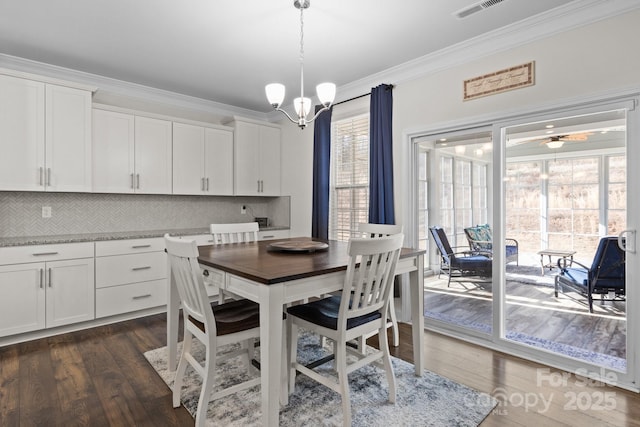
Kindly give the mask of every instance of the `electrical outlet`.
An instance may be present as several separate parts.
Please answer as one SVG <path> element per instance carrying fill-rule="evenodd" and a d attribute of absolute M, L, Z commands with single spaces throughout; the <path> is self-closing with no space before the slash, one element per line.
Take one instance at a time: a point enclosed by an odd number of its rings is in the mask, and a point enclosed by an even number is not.
<path fill-rule="evenodd" d="M 52 210 L 50 206 L 43 206 L 42 209 L 42 218 L 51 218 L 52 214 Z"/>
<path fill-rule="evenodd" d="M 244 204 L 241 208 L 241 214 L 246 214 L 247 212 L 246 206 Z"/>

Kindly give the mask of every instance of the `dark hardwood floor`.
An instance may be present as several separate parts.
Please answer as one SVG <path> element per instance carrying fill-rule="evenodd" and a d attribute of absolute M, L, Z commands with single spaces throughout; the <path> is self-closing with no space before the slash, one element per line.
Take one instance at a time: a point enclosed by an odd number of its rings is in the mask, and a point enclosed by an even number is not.
<path fill-rule="evenodd" d="M 172 409 L 170 391 L 143 357 L 145 351 L 165 345 L 166 315 L 156 315 L 145 318 L 0 348 L 0 426 L 193 426 L 193 420 L 184 408 Z M 494 395 L 501 403 L 481 426 L 547 426 L 564 425 L 587 426 L 640 426 L 640 395 L 608 386 L 584 386 L 584 380 L 568 374 L 566 386 L 555 387 L 539 377 L 556 378 L 559 371 L 434 333 L 425 332 L 426 358 L 427 369 L 481 391 Z M 401 324 L 401 345 L 393 350 L 393 354 L 408 361 L 412 359 L 411 326 Z M 550 402 L 547 409 L 541 402 L 541 397 Z M 583 409 L 587 397 L 592 409 Z M 527 408 L 522 403 L 527 398 L 530 404 Z M 573 395 L 582 400 L 572 401 Z M 599 400 L 602 395 L 608 400 Z"/>

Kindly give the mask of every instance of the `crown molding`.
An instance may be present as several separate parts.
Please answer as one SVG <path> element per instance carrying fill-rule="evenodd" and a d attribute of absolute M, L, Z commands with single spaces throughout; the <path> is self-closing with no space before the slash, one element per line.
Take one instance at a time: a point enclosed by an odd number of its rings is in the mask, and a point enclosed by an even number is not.
<path fill-rule="evenodd" d="M 339 87 L 336 102 L 354 97 L 369 91 L 371 87 L 383 82 L 398 84 L 424 77 L 428 75 L 461 65 L 532 42 L 629 12 L 640 9 L 640 0 L 578 0 L 528 19 L 495 30 L 446 48 L 398 65 Z"/>
<path fill-rule="evenodd" d="M 266 120 L 268 114 L 191 96 L 93 74 L 4 54 L 0 54 L 0 67 L 47 77 L 51 79 L 66 80 L 97 87 L 96 93 L 106 92 L 120 96 L 139 99 L 143 101 L 169 105 L 175 107 L 206 112 L 222 117 L 242 116 L 259 120 Z"/>

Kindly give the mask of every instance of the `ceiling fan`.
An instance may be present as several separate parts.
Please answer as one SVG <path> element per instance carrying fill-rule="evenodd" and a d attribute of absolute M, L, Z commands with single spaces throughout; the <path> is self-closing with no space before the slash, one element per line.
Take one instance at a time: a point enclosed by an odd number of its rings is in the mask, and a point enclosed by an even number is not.
<path fill-rule="evenodd" d="M 566 141 L 587 141 L 589 136 L 594 134 L 591 132 L 584 132 L 580 133 L 561 135 L 557 135 L 546 138 L 540 141 L 540 145 L 545 145 L 551 149 L 561 148 Z"/>

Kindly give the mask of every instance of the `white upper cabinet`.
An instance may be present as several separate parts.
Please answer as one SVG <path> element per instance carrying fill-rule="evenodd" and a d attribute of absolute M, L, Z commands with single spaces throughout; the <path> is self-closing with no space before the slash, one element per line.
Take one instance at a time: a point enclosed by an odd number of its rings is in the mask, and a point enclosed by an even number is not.
<path fill-rule="evenodd" d="M 93 192 L 126 193 L 171 194 L 172 146 L 171 122 L 169 121 L 98 109 L 93 109 Z"/>
<path fill-rule="evenodd" d="M 6 75 L 0 75 L 0 156 L 0 190 L 85 192 L 91 190 L 91 91 L 50 84 Z"/>
<path fill-rule="evenodd" d="M 234 179 L 236 195 L 280 196 L 280 177 L 281 153 L 280 131 L 278 127 L 237 120 L 234 122 L 235 128 L 235 142 L 234 146 L 235 154 L 235 174 Z"/>
<path fill-rule="evenodd" d="M 173 194 L 210 195 L 233 195 L 233 133 L 229 130 L 209 128 L 200 126 L 174 122 L 173 127 Z"/>
<path fill-rule="evenodd" d="M 135 121 L 135 189 L 136 193 L 157 194 L 171 194 L 172 190 L 172 121 L 136 116 Z"/>
<path fill-rule="evenodd" d="M 111 193 L 134 193 L 134 175 L 135 168 L 134 159 L 134 116 L 132 115 L 109 111 L 93 109 L 93 191 Z"/>
<path fill-rule="evenodd" d="M 83 90 L 46 84 L 45 133 L 45 150 L 46 186 L 49 191 L 70 192 L 86 192 L 91 191 L 91 93 Z"/>

